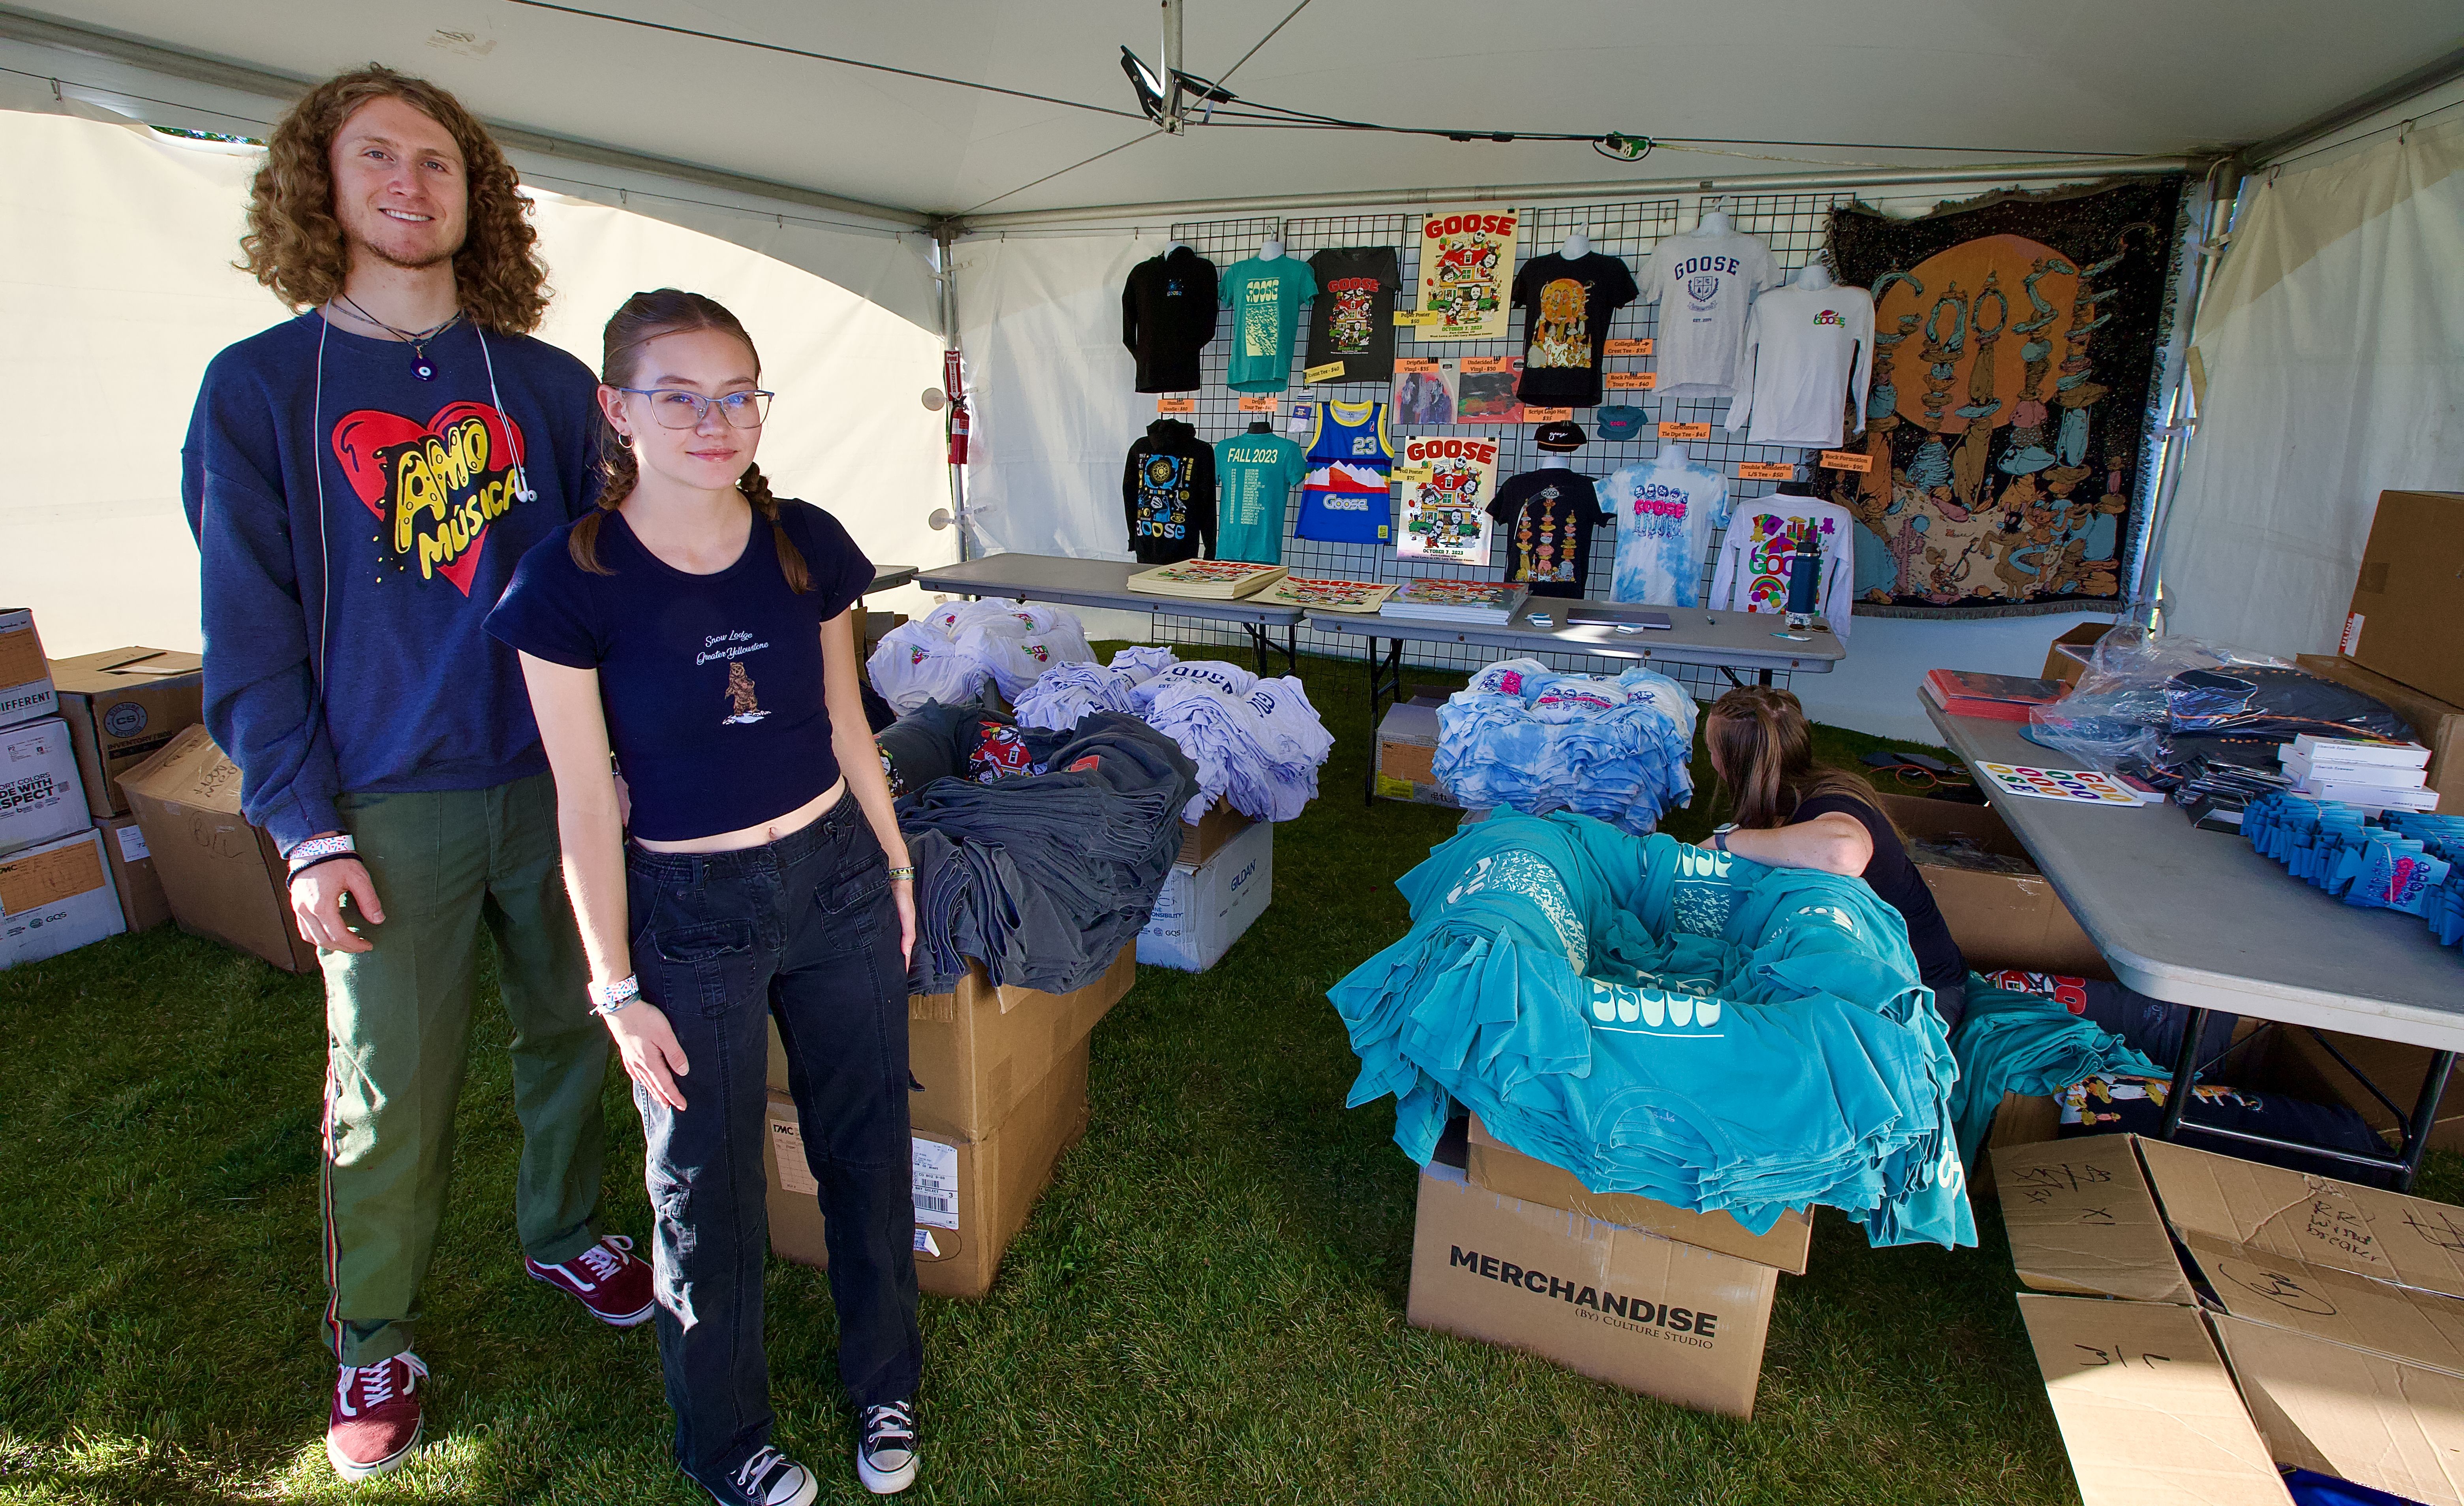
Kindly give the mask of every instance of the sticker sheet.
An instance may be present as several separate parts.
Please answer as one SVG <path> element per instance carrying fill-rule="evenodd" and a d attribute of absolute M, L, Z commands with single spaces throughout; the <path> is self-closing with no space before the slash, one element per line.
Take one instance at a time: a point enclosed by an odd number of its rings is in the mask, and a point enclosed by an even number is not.
<path fill-rule="evenodd" d="M 2144 803 L 2142 798 L 2112 776 L 2098 770 L 2060 769 L 1986 762 L 1978 764 L 1995 788 L 2010 795 L 2059 800 L 2089 804 L 2134 808 Z"/>

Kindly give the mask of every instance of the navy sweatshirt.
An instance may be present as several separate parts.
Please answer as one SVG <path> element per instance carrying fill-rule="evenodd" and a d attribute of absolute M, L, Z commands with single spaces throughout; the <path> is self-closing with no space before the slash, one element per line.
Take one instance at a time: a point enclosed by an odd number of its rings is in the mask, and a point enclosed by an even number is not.
<path fill-rule="evenodd" d="M 317 831 L 340 829 L 338 794 L 480 789 L 542 771 L 547 767 L 515 653 L 485 633 L 482 624 L 527 549 L 592 504 L 595 377 L 571 355 L 532 338 L 480 333 L 466 322 L 427 345 L 436 379 L 418 381 L 408 346 L 326 328 L 314 310 L 222 350 L 205 375 L 183 453 L 183 501 L 201 552 L 206 725 L 241 770 L 243 810 L 285 850 Z M 517 498 L 517 459 L 536 499 Z M 505 412 L 490 397 L 489 360 Z"/>

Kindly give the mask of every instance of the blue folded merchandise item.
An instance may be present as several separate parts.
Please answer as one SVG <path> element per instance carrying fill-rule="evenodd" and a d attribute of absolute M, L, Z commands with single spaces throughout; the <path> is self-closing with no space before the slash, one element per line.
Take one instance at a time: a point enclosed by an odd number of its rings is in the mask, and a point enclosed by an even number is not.
<path fill-rule="evenodd" d="M 1470 1109 L 1501 1143 L 1571 1171 L 1594 1192 L 1636 1192 L 1683 1209 L 1728 1211 L 1750 1232 L 1768 1231 L 1783 1211 L 1820 1203 L 1846 1210 L 1878 1245 L 1975 1243 L 1949 1106 L 1958 1070 L 1897 915 L 1861 881 L 1805 870 L 1771 869 L 1659 835 L 1640 837 L 1574 812 L 1502 815 L 1463 830 L 1397 882 L 1411 906 L 1413 928 L 1330 990 L 1363 1064 L 1349 1103 L 1397 1098 L 1396 1141 L 1419 1163 L 1430 1160 L 1453 1100 Z"/>
<path fill-rule="evenodd" d="M 1562 674 L 1524 657 L 1489 665 L 1439 709 L 1440 742 L 1432 764 L 1437 783 L 1472 808 L 1507 808 L 1527 814 L 1567 808 L 1612 822 L 1631 832 L 1647 834 L 1667 810 L 1691 803 L 1691 762 L 1697 709 L 1690 696 L 1672 679 L 1638 666 L 1613 678 Z"/>
<path fill-rule="evenodd" d="M 2464 942 L 2464 816 L 2390 809 L 2375 822 L 2356 806 L 2281 791 L 2252 802 L 2243 814 L 2242 833 L 2256 851 L 2284 866 L 2288 873 L 2356 907 L 2391 909 L 2420 918 L 2442 946 Z"/>
<path fill-rule="evenodd" d="M 1952 1097 L 1962 1163 L 1972 1169 L 1989 1135 L 1996 1109 L 2009 1092 L 2033 1096 L 2051 1096 L 2094 1074 L 2155 1074 L 2164 1070 L 2148 1056 L 2056 998 L 1996 986 L 1971 971 L 1968 983 L 1967 1010 L 1951 1042 L 1961 1075 Z"/>

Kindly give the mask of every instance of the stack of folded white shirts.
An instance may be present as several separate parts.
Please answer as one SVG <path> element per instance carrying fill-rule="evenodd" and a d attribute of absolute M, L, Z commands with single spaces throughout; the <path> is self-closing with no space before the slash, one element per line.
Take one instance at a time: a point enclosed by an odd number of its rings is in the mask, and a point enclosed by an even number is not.
<path fill-rule="evenodd" d="M 2370 815 L 2388 809 L 2431 811 L 2437 808 L 2439 793 L 2426 787 L 2430 749 L 2417 743 L 2392 743 L 2365 740 L 2323 738 L 2303 734 L 2278 750 L 2278 759 L 2298 793 L 2356 806 Z"/>
<path fill-rule="evenodd" d="M 1121 650 L 1108 668 L 1081 665 L 1049 670 L 1015 698 L 1020 725 L 1064 731 L 1096 711 L 1128 710 L 1169 737 L 1199 768 L 1199 790 L 1185 808 L 1184 819 L 1195 824 L 1220 797 L 1255 821 L 1294 819 L 1317 793 L 1317 775 L 1333 742 L 1296 677 L 1262 678 L 1238 665 L 1222 661 L 1178 661 L 1167 648 L 1140 647 Z"/>
<path fill-rule="evenodd" d="M 902 716 L 931 699 L 953 705 L 978 698 L 988 679 L 1012 700 L 1055 665 L 1089 663 L 1093 657 L 1078 619 L 1067 610 L 1044 604 L 987 600 L 954 602 L 886 633 L 866 666 L 875 689 Z"/>

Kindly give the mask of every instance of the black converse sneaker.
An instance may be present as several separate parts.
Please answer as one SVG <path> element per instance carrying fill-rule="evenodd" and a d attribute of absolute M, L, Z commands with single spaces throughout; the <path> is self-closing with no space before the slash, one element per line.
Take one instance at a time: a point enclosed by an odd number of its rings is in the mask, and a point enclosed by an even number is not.
<path fill-rule="evenodd" d="M 901 1492 L 913 1482 L 916 1471 L 916 1430 L 912 1401 L 902 1400 L 865 1408 L 861 1419 L 857 1467 L 860 1482 L 873 1495 L 890 1495 Z"/>
<path fill-rule="evenodd" d="M 726 1493 L 704 1482 L 704 1490 L 724 1506 L 812 1506 L 819 1495 L 818 1481 L 810 1472 L 789 1460 L 776 1449 L 764 1446 L 729 1474 Z"/>

